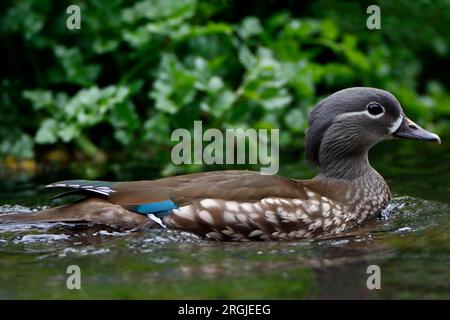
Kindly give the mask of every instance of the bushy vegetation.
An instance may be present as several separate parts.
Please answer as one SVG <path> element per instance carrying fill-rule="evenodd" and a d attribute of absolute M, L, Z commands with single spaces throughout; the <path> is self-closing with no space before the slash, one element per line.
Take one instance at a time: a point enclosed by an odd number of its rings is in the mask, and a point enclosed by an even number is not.
<path fill-rule="evenodd" d="M 22 1 L 3 1 L 1 5 L 0 33 L 3 56 L 0 101 L 0 159 L 78 159 L 105 161 L 153 161 L 163 170 L 169 162 L 172 130 L 179 128 L 192 128 L 194 120 L 203 120 L 205 126 L 220 128 L 280 128 L 282 157 L 286 163 L 301 158 L 308 111 L 318 100 L 334 91 L 351 86 L 372 86 L 387 89 L 396 95 L 414 119 L 442 134 L 449 132 L 450 106 L 448 67 L 450 1 L 377 1 L 382 10 L 382 30 L 370 31 L 366 28 L 366 4 L 360 3 L 322 1 L 297 4 L 291 1 L 250 1 L 244 6 L 241 1 L 174 0 L 112 1 L 80 1 L 82 30 L 67 30 L 66 25 L 66 9 L 71 1 L 26 0 Z M 50 157 L 56 150 L 60 156 Z"/>

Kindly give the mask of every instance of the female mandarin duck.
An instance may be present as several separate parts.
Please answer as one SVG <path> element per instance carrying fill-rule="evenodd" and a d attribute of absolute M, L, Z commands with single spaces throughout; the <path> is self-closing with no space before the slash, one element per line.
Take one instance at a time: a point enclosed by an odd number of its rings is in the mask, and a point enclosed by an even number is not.
<path fill-rule="evenodd" d="M 369 165 L 368 152 L 374 144 L 393 137 L 440 142 L 438 136 L 421 128 L 405 116 L 399 102 L 392 94 L 380 89 L 360 87 L 345 89 L 333 94 L 319 103 L 311 112 L 306 137 L 306 152 L 308 160 L 320 168 L 320 172 L 314 179 L 302 181 L 275 176 L 262 175 L 257 172 L 241 171 L 223 171 L 192 174 L 149 181 L 123 182 L 110 182 L 77 180 L 58 182 L 47 187 L 71 189 L 60 196 L 71 194 L 82 194 L 85 198 L 73 204 L 47 209 L 35 214 L 11 214 L 0 217 L 0 222 L 87 222 L 112 225 L 130 229 L 144 227 L 165 228 L 189 231 L 207 239 L 231 241 L 266 240 L 285 240 L 321 236 L 334 236 L 361 224 L 368 219 L 377 215 L 386 207 L 390 199 L 390 191 L 384 179 Z"/>

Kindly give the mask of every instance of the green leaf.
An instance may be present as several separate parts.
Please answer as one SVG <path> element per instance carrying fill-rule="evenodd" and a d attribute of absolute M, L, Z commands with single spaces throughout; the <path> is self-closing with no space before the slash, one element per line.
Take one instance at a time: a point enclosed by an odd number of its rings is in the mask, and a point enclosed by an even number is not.
<path fill-rule="evenodd" d="M 265 99 L 261 100 L 261 103 L 265 109 L 270 110 L 283 108 L 289 104 L 292 100 L 292 99 L 285 91 L 280 94 L 280 95 Z"/>
<path fill-rule="evenodd" d="M 35 139 L 36 142 L 40 144 L 52 144 L 56 142 L 58 137 L 59 128 L 57 122 L 53 119 L 47 119 L 42 122 L 42 123 L 39 129 L 36 134 Z"/>
<path fill-rule="evenodd" d="M 325 20 L 321 22 L 321 33 L 324 37 L 325 38 L 330 40 L 334 40 L 338 37 L 339 31 L 337 25 L 331 20 Z"/>
<path fill-rule="evenodd" d="M 96 38 L 92 46 L 95 53 L 99 54 L 103 54 L 111 52 L 117 49 L 119 45 L 119 41 L 115 39 L 108 39 L 101 37 L 100 38 Z"/>
<path fill-rule="evenodd" d="M 205 111 L 209 112 L 211 114 L 216 118 L 220 118 L 228 111 L 232 108 L 232 106 L 236 99 L 235 93 L 230 90 L 224 90 L 219 93 L 210 96 L 206 101 L 201 104 L 201 108 Z"/>
<path fill-rule="evenodd" d="M 192 16 L 195 10 L 197 4 L 197 0 L 186 0 L 182 1 L 174 0 L 166 0 L 162 1 L 156 0 L 144 0 L 136 3 L 130 8 L 123 10 L 122 15 L 122 19 L 128 23 L 133 23 L 140 19 L 158 20 L 165 19 L 172 17 L 183 17 L 187 18 Z"/>
<path fill-rule="evenodd" d="M 291 110 L 287 113 L 286 114 L 284 118 L 285 122 L 289 129 L 293 132 L 302 132 L 306 126 L 306 120 L 304 114 L 302 110 L 298 108 L 296 108 Z"/>
<path fill-rule="evenodd" d="M 58 135 L 61 139 L 62 141 L 66 143 L 73 140 L 73 139 L 79 135 L 80 131 L 78 127 L 74 124 L 68 124 L 70 125 L 61 126 L 63 127 L 59 129 Z"/>
<path fill-rule="evenodd" d="M 256 63 L 256 59 L 254 55 L 251 52 L 249 48 L 245 46 L 241 46 L 239 49 L 239 54 L 238 52 L 239 60 L 242 64 L 247 70 L 251 70 L 255 67 Z"/>
<path fill-rule="evenodd" d="M 284 77 L 280 63 L 273 57 L 272 51 L 266 48 L 259 48 L 254 66 L 246 72 L 242 85 L 238 91 L 238 95 L 242 95 L 248 100 L 260 105 L 266 110 L 281 109 L 288 105 L 293 100 L 286 88 L 286 81 Z"/>
<path fill-rule="evenodd" d="M 133 133 L 125 129 L 115 129 L 114 132 L 114 136 L 115 140 L 116 140 L 124 146 L 129 145 L 133 142 Z"/>
<path fill-rule="evenodd" d="M 194 73 L 183 66 L 174 55 L 168 54 L 164 55 L 158 72 L 158 76 L 149 95 L 155 102 L 155 107 L 159 110 L 172 114 L 176 113 L 181 108 L 192 102 L 196 93 L 195 84 L 197 79 Z"/>
<path fill-rule="evenodd" d="M 263 32 L 263 29 L 259 19 L 256 17 L 246 17 L 242 22 L 238 29 L 239 34 L 242 38 L 247 39 L 253 36 L 254 36 L 258 35 Z"/>
<path fill-rule="evenodd" d="M 208 85 L 208 91 L 213 92 L 217 92 L 221 90 L 224 86 L 224 82 L 223 81 L 220 77 L 214 76 L 209 80 Z"/>
<path fill-rule="evenodd" d="M 149 119 L 144 123 L 144 130 L 143 141 L 149 141 L 153 143 L 157 142 L 161 143 L 166 144 L 170 141 L 171 135 L 169 121 L 169 119 L 167 115 L 161 113 L 157 113 Z"/>
<path fill-rule="evenodd" d="M 54 105 L 54 101 L 53 94 L 51 91 L 41 90 L 26 90 L 22 93 L 23 97 L 31 101 L 32 105 L 36 110 L 43 109 L 47 109 L 51 110 L 52 106 Z"/>
<path fill-rule="evenodd" d="M 28 134 L 23 133 L 12 136 L 14 137 L 3 137 L 2 141 L 0 141 L 0 156 L 12 156 L 17 159 L 29 159 L 33 158 L 34 154 L 33 149 L 33 139 Z"/>
<path fill-rule="evenodd" d="M 54 53 L 56 57 L 61 64 L 65 73 L 64 80 L 68 82 L 85 86 L 92 85 L 95 81 L 99 74 L 101 69 L 100 65 L 94 64 L 87 64 L 84 57 L 81 52 L 79 48 L 67 48 L 63 46 L 56 46 L 54 49 Z"/>
<path fill-rule="evenodd" d="M 125 128 L 129 131 L 133 131 L 137 130 L 140 126 L 140 122 L 138 114 L 136 112 L 134 104 L 130 100 L 125 103 L 117 104 L 112 110 L 111 115 L 109 121 L 114 127 L 117 131 L 120 128 Z"/>

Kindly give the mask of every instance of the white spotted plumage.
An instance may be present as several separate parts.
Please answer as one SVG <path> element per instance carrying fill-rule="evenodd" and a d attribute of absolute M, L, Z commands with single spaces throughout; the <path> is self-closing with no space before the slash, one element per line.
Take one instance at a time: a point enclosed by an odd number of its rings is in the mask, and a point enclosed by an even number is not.
<path fill-rule="evenodd" d="M 282 240 L 304 238 L 314 234 L 333 235 L 343 232 L 364 220 L 373 212 L 378 212 L 386 203 L 385 191 L 369 186 L 375 182 L 358 181 L 353 187 L 346 190 L 343 196 L 345 203 L 338 202 L 331 198 L 317 193 L 308 188 L 304 188 L 306 199 L 295 199 L 275 197 L 267 197 L 257 201 L 240 203 L 236 201 L 230 201 L 219 199 L 203 199 L 172 211 L 172 215 L 167 216 L 164 222 L 175 228 L 186 229 L 186 224 L 190 224 L 194 230 L 197 226 L 207 239 L 218 240 L 245 241 L 258 239 L 263 240 L 277 239 Z M 298 225 L 298 229 L 286 232 L 284 228 L 292 223 Z M 201 228 L 196 224 L 201 221 Z"/>

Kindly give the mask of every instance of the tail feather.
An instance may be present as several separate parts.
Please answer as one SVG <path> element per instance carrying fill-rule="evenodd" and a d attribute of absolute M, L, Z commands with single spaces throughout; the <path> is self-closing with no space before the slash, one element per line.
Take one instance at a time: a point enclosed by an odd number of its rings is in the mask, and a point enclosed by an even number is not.
<path fill-rule="evenodd" d="M 78 191 L 83 192 L 91 192 L 89 193 L 105 196 L 107 196 L 116 191 L 111 188 L 115 184 L 112 182 L 101 181 L 89 180 L 65 180 L 67 181 L 62 181 L 50 184 L 45 187 L 50 188 L 63 188 L 73 190 L 74 193 Z M 57 196 L 57 197 L 61 197 L 70 193 L 64 193 Z"/>

